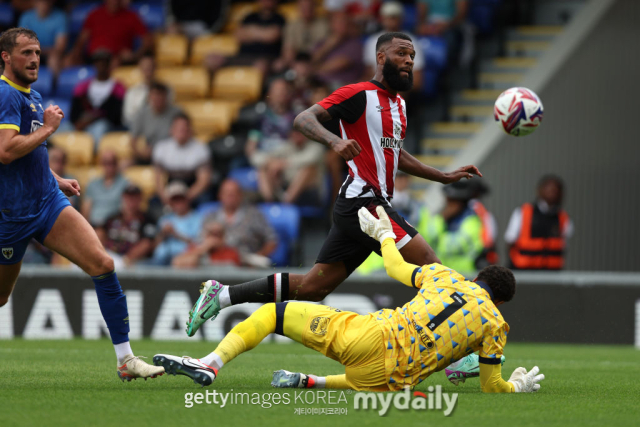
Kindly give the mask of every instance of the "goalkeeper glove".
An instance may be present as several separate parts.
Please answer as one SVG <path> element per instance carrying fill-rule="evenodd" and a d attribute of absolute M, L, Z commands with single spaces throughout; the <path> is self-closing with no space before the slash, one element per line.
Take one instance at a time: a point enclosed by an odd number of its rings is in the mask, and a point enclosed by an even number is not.
<path fill-rule="evenodd" d="M 514 386 L 514 390 L 516 393 L 523 392 L 527 393 L 537 391 L 541 388 L 538 382 L 546 377 L 542 374 L 538 375 L 540 369 L 536 366 L 527 373 L 527 370 L 523 367 L 517 367 L 512 374 L 509 380 Z"/>
<path fill-rule="evenodd" d="M 376 219 L 365 207 L 361 208 L 358 212 L 360 227 L 363 232 L 380 242 L 389 237 L 395 240 L 396 236 L 393 231 L 390 219 L 382 206 L 377 206 L 376 211 L 378 215 L 379 219 Z"/>

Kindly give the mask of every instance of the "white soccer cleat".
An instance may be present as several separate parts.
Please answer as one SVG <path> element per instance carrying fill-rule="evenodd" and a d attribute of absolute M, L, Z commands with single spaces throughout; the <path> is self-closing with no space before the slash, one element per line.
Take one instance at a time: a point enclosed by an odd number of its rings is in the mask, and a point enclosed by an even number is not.
<path fill-rule="evenodd" d="M 159 367 L 151 365 L 141 360 L 141 359 L 130 354 L 126 356 L 123 365 L 117 367 L 117 376 L 124 382 L 125 380 L 129 382 L 138 378 L 155 378 L 164 374 L 165 371 L 163 367 Z"/>
<path fill-rule="evenodd" d="M 178 374 L 190 377 L 194 382 L 203 386 L 208 386 L 216 379 L 218 370 L 196 359 L 186 356 L 181 357 L 164 354 L 158 354 L 154 356 L 153 361 L 156 366 L 162 366 L 167 373 L 175 376 Z"/>

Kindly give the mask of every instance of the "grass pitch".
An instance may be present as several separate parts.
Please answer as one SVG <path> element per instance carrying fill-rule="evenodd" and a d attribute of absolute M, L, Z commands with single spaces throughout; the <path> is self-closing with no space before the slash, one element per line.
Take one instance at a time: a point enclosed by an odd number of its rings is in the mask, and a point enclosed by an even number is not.
<path fill-rule="evenodd" d="M 224 367 L 214 385 L 203 389 L 184 376 L 164 376 L 154 380 L 121 383 L 116 376 L 115 356 L 109 341 L 34 341 L 0 341 L 0 422 L 1 426 L 180 426 L 283 426 L 292 424 L 349 426 L 386 425 L 395 421 L 407 426 L 449 425 L 464 426 L 592 426 L 637 425 L 640 414 L 640 351 L 630 347 L 526 344 L 507 344 L 503 374 L 506 378 L 518 366 L 532 367 L 537 364 L 546 376 L 540 392 L 535 394 L 495 395 L 482 394 L 477 380 L 470 380 L 458 387 L 451 385 L 442 373 L 435 374 L 416 388 L 426 393 L 430 385 L 442 385 L 444 392 L 459 393 L 457 407 L 447 419 L 441 411 L 402 411 L 393 409 L 384 417 L 379 417 L 376 411 L 353 410 L 353 394 L 346 394 L 348 402 L 335 405 L 290 403 L 265 409 L 256 405 L 229 405 L 225 408 L 205 403 L 185 409 L 185 393 L 212 390 L 223 392 L 271 393 L 284 390 L 270 388 L 271 372 L 280 368 L 324 375 L 344 372 L 339 364 L 297 344 L 263 344 Z M 132 345 L 137 354 L 152 357 L 156 352 L 201 357 L 213 349 L 215 344 L 204 342 L 166 342 L 142 341 Z M 296 408 L 347 408 L 348 415 L 295 415 Z"/>

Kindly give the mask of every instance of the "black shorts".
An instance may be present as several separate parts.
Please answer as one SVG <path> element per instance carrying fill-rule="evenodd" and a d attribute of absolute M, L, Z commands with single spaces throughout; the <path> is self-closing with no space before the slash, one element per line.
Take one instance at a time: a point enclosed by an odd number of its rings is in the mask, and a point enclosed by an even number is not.
<path fill-rule="evenodd" d="M 337 262 L 343 262 L 349 275 L 368 258 L 372 251 L 380 255 L 380 243 L 360 230 L 358 211 L 361 207 L 365 207 L 377 217 L 375 210 L 377 206 L 383 206 L 391 221 L 396 238 L 396 245 L 399 250 L 410 241 L 418 232 L 406 220 L 384 201 L 374 198 L 348 198 L 338 197 L 333 212 L 333 223 L 328 236 L 323 245 L 315 263 L 331 264 Z"/>

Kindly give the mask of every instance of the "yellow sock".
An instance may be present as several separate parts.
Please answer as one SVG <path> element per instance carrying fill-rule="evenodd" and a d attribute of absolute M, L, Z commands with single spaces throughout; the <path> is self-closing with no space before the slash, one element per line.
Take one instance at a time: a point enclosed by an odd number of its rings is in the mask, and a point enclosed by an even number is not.
<path fill-rule="evenodd" d="M 219 356 L 224 364 L 228 362 L 244 352 L 252 349 L 258 345 L 263 339 L 271 333 L 275 332 L 276 322 L 276 315 L 274 303 L 270 303 L 262 306 L 248 318 L 234 327 L 213 352 Z"/>

